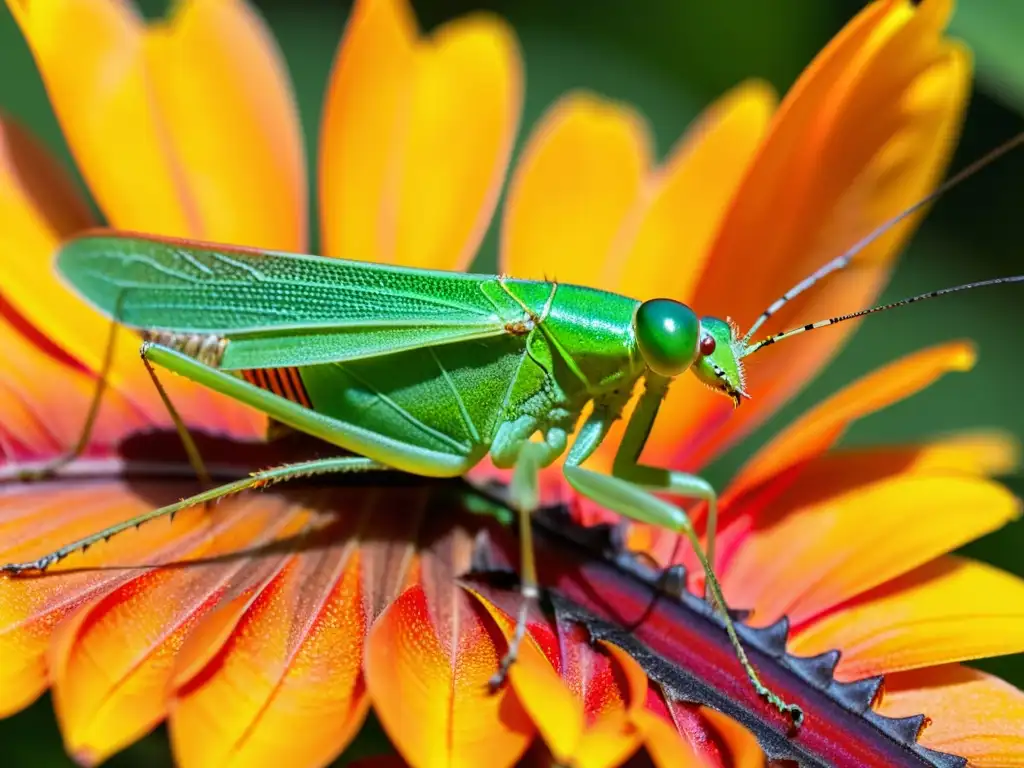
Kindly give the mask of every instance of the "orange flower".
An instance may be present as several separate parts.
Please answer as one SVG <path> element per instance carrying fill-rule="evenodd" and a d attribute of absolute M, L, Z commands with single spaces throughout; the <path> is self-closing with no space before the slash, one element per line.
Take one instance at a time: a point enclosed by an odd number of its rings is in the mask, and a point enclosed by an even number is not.
<path fill-rule="evenodd" d="M 1022 692 L 958 662 L 1024 650 L 1024 583 L 992 568 L 945 554 L 1018 515 L 1018 501 L 987 478 L 1016 464 L 1016 446 L 1001 435 L 979 434 L 886 449 L 832 450 L 848 424 L 974 362 L 969 344 L 923 350 L 855 383 L 802 418 L 757 454 L 724 493 L 718 568 L 731 605 L 752 610 L 744 636 L 769 684 L 805 708 L 809 719 L 795 739 L 751 691 L 707 605 L 689 596 L 650 604 L 652 588 L 635 560 L 601 557 L 579 527 L 558 519 L 541 520 L 542 575 L 555 616 L 536 614 L 508 686 L 491 695 L 485 684 L 506 647 L 513 602 L 492 580 L 458 581 L 474 561 L 500 567 L 516 559 L 506 530 L 474 512 L 491 505 L 461 485 L 410 483 L 373 487 L 305 486 L 242 496 L 141 528 L 67 559 L 43 578 L 0 579 L 0 714 L 16 713 L 50 687 L 67 749 L 80 763 L 97 763 L 166 719 L 181 765 L 325 764 L 352 742 L 372 707 L 402 759 L 413 765 L 504 765 L 549 759 L 582 766 L 617 765 L 644 749 L 656 765 L 758 765 L 769 755 L 832 765 L 928 764 L 1023 765 Z M 512 176 L 501 226 L 502 269 L 525 278 L 545 273 L 643 298 L 663 294 L 746 323 L 799 278 L 932 189 L 946 164 L 961 118 L 971 68 L 965 50 L 943 36 L 951 3 L 892 1 L 871 4 L 820 54 L 779 107 L 764 84 L 745 83 L 713 105 L 662 165 L 654 165 L 643 119 L 628 109 L 582 93 L 562 99 L 536 127 Z M 78 166 L 109 223 L 120 228 L 286 250 L 306 249 L 304 151 L 287 77 L 266 28 L 242 0 L 184 0 L 168 22 L 147 26 L 119 0 L 7 0 L 30 46 Z M 359 0 L 339 53 L 325 103 L 318 183 L 325 254 L 439 268 L 467 268 L 492 217 L 519 119 L 522 75 L 514 36 L 499 19 L 478 14 L 421 36 L 404 0 Z M 191 492 L 166 412 L 137 362 L 136 341 L 121 333 L 109 393 L 89 450 L 61 479 L 28 485 L 11 482 L 14 465 L 55 457 L 74 443 L 101 363 L 108 324 L 56 281 L 48 261 L 58 240 L 93 223 L 60 169 L 15 125 L 0 123 L 0 437 L 7 479 L 0 501 L 0 563 L 28 557 Z M 685 380 L 676 384 L 645 455 L 650 461 L 697 469 L 767 416 L 830 358 L 849 325 L 759 356 L 749 373 L 754 400 L 738 411 Z M 221 397 L 167 376 L 168 388 L 218 477 L 318 449 L 299 438 L 260 444 L 265 419 Z M 772 320 L 772 329 L 866 303 L 878 293 L 913 222 L 907 221 L 858 256 L 859 269 L 835 276 Z M 675 538 L 634 526 L 629 544 L 667 565 Z M 646 614 L 631 636 L 619 630 Z"/>

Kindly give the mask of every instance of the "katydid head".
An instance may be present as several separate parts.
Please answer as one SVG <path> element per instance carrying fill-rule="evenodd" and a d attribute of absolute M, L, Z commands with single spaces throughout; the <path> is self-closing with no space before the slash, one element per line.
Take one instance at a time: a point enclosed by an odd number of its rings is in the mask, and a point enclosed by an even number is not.
<path fill-rule="evenodd" d="M 732 324 L 713 317 L 700 318 L 688 305 L 669 299 L 653 299 L 642 303 L 637 309 L 633 321 L 637 345 L 648 368 L 655 373 L 667 377 L 674 377 L 690 369 L 707 385 L 730 396 L 738 406 L 743 391 L 743 372 L 738 353 L 744 348 L 737 339 L 736 330 Z"/>

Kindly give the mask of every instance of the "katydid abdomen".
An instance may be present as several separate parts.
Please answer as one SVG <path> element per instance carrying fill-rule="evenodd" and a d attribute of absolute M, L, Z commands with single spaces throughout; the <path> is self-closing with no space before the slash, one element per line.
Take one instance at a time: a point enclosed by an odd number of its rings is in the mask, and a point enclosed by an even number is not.
<path fill-rule="evenodd" d="M 586 402 L 611 396 L 623 403 L 645 370 L 631 326 L 639 301 L 585 287 L 457 273 L 431 272 L 325 258 L 272 254 L 149 239 L 133 239 L 97 235 L 78 238 L 61 249 L 58 265 L 87 299 L 120 323 L 142 330 L 148 339 L 227 372 L 347 428 L 328 431 L 330 442 L 404 470 L 435 476 L 461 475 L 490 452 L 497 466 L 512 467 L 524 442 L 539 432 L 546 450 L 539 460 L 546 466 L 561 454 Z"/>

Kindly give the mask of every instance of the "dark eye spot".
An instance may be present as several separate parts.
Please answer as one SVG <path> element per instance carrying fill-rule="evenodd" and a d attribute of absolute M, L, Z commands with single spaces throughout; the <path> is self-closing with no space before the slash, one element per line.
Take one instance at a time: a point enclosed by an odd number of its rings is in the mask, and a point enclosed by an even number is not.
<path fill-rule="evenodd" d="M 709 335 L 704 335 L 700 341 L 700 351 L 701 355 L 706 356 L 713 354 L 716 348 L 716 341 L 714 337 Z"/>

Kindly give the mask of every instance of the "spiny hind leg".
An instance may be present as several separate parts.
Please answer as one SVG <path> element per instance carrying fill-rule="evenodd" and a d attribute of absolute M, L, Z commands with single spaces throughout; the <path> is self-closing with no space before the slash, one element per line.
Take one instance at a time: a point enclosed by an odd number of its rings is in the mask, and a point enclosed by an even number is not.
<path fill-rule="evenodd" d="M 609 509 L 633 520 L 655 525 L 686 536 L 698 557 L 704 570 L 709 597 L 718 610 L 735 653 L 755 691 L 778 711 L 789 716 L 795 728 L 799 728 L 803 720 L 803 713 L 799 706 L 786 702 L 763 684 L 740 641 L 716 576 L 693 525 L 684 511 L 646 491 L 641 485 L 619 477 L 604 475 L 570 465 L 564 468 L 565 477 L 577 491 Z M 690 483 L 682 475 L 670 490 L 689 495 L 700 487 L 700 483 Z M 692 490 L 683 490 L 686 486 Z"/>
<path fill-rule="evenodd" d="M 14 476 L 16 480 L 24 482 L 35 482 L 51 477 L 76 460 L 84 453 L 89 444 L 107 388 L 109 376 L 112 368 L 119 324 L 115 321 L 110 324 L 103 360 L 83 426 L 76 441 L 71 448 L 60 455 L 38 466 L 21 469 L 15 472 Z"/>
<path fill-rule="evenodd" d="M 28 571 L 42 572 L 76 551 L 83 551 L 94 544 L 107 540 L 120 533 L 161 517 L 172 517 L 175 513 L 200 504 L 205 504 L 253 488 L 260 488 L 295 478 L 331 474 L 380 470 L 388 470 L 386 466 L 369 458 L 357 456 L 345 456 L 283 465 L 254 473 L 245 478 L 207 490 L 188 498 L 142 514 L 70 543 L 33 561 L 0 565 L 0 573 L 19 574 Z"/>

